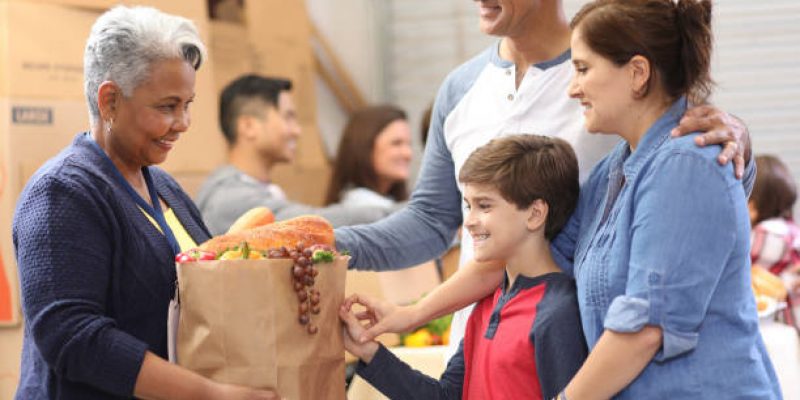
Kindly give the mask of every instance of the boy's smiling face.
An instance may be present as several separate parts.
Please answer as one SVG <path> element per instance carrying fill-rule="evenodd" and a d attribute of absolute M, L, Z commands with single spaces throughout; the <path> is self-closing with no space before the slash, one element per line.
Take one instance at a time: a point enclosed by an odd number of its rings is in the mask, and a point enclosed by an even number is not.
<path fill-rule="evenodd" d="M 528 238 L 531 232 L 528 228 L 530 209 L 520 209 L 514 204 L 504 199 L 498 190 L 488 184 L 466 183 L 464 189 L 464 198 L 468 212 L 464 224 L 473 239 L 474 253 L 475 260 L 482 262 L 500 260 L 507 260 L 515 256 L 524 240 Z"/>

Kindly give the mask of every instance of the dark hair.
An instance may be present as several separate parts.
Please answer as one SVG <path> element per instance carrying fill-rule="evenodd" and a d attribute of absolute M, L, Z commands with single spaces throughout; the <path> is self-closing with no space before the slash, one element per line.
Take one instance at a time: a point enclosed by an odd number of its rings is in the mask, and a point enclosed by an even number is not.
<path fill-rule="evenodd" d="M 634 55 L 641 55 L 651 63 L 651 74 L 643 94 L 647 93 L 654 78 L 660 79 L 668 95 L 675 99 L 686 94 L 693 103 L 704 103 L 709 94 L 713 83 L 709 74 L 712 44 L 711 16 L 712 0 L 647 0 L 598 0 L 587 4 L 576 14 L 571 23 L 573 29 L 580 29 L 583 39 L 592 50 L 619 66 L 626 65 Z"/>
<path fill-rule="evenodd" d="M 420 128 L 421 142 L 424 148 L 426 144 L 431 122 L 433 107 L 432 102 L 423 112 L 420 124 Z"/>
<path fill-rule="evenodd" d="M 497 189 L 503 198 L 521 209 L 528 208 L 536 199 L 541 199 L 548 204 L 549 210 L 545 226 L 545 237 L 552 240 L 566 223 L 576 207 L 579 194 L 579 172 L 577 158 L 571 146 L 564 139 L 535 135 L 524 134 L 498 138 L 479 148 L 470 155 L 460 170 L 459 181 L 465 183 L 490 185 Z"/>
<path fill-rule="evenodd" d="M 227 85 L 223 90 L 220 96 L 219 115 L 220 127 L 229 145 L 233 145 L 237 139 L 236 127 L 238 118 L 243 115 L 263 117 L 262 108 L 266 105 L 278 108 L 278 98 L 281 92 L 292 90 L 292 82 L 286 79 L 265 77 L 253 74 L 242 76 Z"/>
<path fill-rule="evenodd" d="M 770 155 L 760 155 L 755 158 L 756 166 L 756 177 L 750 199 L 753 203 L 758 213 L 755 224 L 765 220 L 778 217 L 785 218 L 792 218 L 792 210 L 797 196 L 796 185 L 788 168 L 777 157 Z"/>
<path fill-rule="evenodd" d="M 342 134 L 333 166 L 333 171 L 326 195 L 326 204 L 336 203 L 340 201 L 341 192 L 349 186 L 362 187 L 377 191 L 378 185 L 378 178 L 373 167 L 372 156 L 376 137 L 391 123 L 397 120 L 407 120 L 407 115 L 403 110 L 391 105 L 382 105 L 364 108 L 355 112 L 350 118 Z M 388 195 L 398 201 L 403 201 L 409 197 L 405 180 L 393 184 L 390 188 Z"/>

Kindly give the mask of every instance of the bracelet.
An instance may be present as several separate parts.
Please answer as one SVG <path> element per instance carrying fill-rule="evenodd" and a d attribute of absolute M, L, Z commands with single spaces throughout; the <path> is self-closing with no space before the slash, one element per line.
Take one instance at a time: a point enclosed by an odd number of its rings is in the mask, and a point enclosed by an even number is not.
<path fill-rule="evenodd" d="M 558 400 L 568 400 L 566 395 L 565 390 L 563 391 L 561 391 L 558 396 Z"/>

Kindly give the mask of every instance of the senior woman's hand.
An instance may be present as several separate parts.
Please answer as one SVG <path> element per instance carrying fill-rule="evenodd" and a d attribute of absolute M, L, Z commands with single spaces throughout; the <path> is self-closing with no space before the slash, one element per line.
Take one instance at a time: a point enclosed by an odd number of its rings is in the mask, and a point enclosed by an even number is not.
<path fill-rule="evenodd" d="M 219 384 L 216 393 L 207 399 L 210 400 L 280 400 L 280 396 L 275 392 L 268 390 L 259 390 L 238 386 L 226 384 Z"/>
<path fill-rule="evenodd" d="M 737 178 L 743 178 L 745 167 L 751 156 L 751 146 L 749 132 L 743 122 L 734 116 L 711 105 L 702 105 L 687 110 L 677 127 L 671 132 L 673 136 L 681 136 L 694 132 L 702 132 L 702 134 L 696 137 L 695 141 L 698 146 L 715 145 L 722 145 L 722 150 L 718 158 L 719 163 L 723 165 L 733 160 Z"/>
<path fill-rule="evenodd" d="M 234 385 L 219 383 L 167 361 L 150 352 L 147 352 L 137 379 L 134 391 L 134 397 L 151 400 L 249 400 L 275 400 L 281 398 L 274 391 L 253 389 Z"/>

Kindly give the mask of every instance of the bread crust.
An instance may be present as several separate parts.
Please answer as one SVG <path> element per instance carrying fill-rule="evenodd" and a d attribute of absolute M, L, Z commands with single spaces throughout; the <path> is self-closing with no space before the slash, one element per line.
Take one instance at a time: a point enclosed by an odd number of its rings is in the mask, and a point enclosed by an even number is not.
<path fill-rule="evenodd" d="M 227 231 L 228 234 L 241 232 L 250 229 L 260 226 L 267 225 L 273 223 L 275 219 L 274 215 L 270 209 L 266 207 L 255 207 L 241 215 Z"/>
<path fill-rule="evenodd" d="M 334 233 L 332 225 L 322 217 L 308 215 L 310 216 L 302 216 L 287 220 L 232 233 L 229 233 L 215 237 L 200 245 L 201 250 L 213 251 L 218 254 L 247 242 L 251 249 L 264 251 L 282 247 L 293 248 L 300 244 L 306 247 L 318 244 L 335 247 Z"/>

